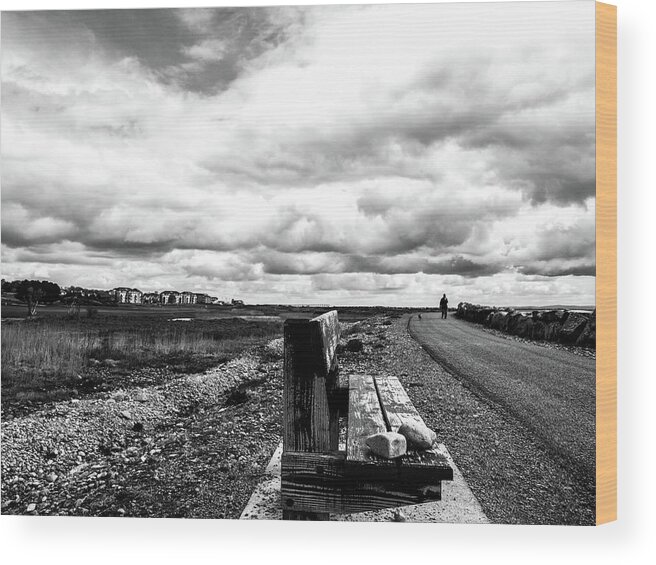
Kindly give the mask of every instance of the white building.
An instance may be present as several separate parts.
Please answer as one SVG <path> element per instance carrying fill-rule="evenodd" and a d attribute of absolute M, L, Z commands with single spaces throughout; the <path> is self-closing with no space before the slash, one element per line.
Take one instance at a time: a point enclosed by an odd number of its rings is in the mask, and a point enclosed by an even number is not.
<path fill-rule="evenodd" d="M 116 302 L 123 304 L 141 304 L 142 302 L 143 293 L 139 290 L 125 287 L 119 287 L 112 290 Z"/>
<path fill-rule="evenodd" d="M 181 293 L 181 303 L 184 304 L 196 304 L 197 300 L 197 296 L 193 293 L 188 291 L 185 291 Z"/>
<path fill-rule="evenodd" d="M 164 291 L 160 293 L 160 302 L 163 304 L 181 304 L 181 293 L 174 291 Z"/>

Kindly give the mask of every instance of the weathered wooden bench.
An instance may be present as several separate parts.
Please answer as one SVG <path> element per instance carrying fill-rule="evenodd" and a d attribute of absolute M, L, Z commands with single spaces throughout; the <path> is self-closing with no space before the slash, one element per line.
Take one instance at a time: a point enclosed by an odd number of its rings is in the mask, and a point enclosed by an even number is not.
<path fill-rule="evenodd" d="M 284 326 L 284 417 L 281 496 L 284 519 L 305 520 L 327 520 L 330 513 L 343 514 L 403 506 L 441 499 L 441 481 L 453 480 L 453 471 L 444 455 L 437 447 L 424 451 L 410 451 L 404 456 L 391 461 L 374 455 L 365 444 L 365 439 L 376 432 L 397 431 L 402 422 L 423 421 L 395 376 L 340 375 L 336 353 L 339 337 L 339 324 L 336 310 L 310 320 L 288 319 Z M 346 419 L 346 450 L 339 450 L 340 419 Z"/>

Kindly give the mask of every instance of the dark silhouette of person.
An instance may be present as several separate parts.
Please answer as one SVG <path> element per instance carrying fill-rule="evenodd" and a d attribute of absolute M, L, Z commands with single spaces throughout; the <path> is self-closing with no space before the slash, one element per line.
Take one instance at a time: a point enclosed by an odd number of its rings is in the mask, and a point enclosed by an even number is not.
<path fill-rule="evenodd" d="M 440 301 L 440 309 L 442 314 L 441 318 L 445 319 L 447 318 L 448 306 L 448 300 L 445 293 L 443 296 Z"/>
<path fill-rule="evenodd" d="M 418 314 L 418 319 L 421 320 L 422 318 L 421 314 Z"/>

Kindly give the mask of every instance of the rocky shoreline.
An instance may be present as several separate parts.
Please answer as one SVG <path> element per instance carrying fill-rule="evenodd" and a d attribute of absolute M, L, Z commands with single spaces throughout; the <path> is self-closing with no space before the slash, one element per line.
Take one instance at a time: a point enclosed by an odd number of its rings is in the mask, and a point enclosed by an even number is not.
<path fill-rule="evenodd" d="M 563 309 L 541 311 L 535 310 L 529 315 L 516 311 L 511 308 L 499 308 L 477 305 L 463 302 L 458 305 L 455 316 L 461 319 L 486 326 L 485 327 L 525 339 L 538 341 L 553 342 L 570 346 L 574 345 L 590 349 L 596 349 L 596 310 L 591 313 L 576 312 Z"/>

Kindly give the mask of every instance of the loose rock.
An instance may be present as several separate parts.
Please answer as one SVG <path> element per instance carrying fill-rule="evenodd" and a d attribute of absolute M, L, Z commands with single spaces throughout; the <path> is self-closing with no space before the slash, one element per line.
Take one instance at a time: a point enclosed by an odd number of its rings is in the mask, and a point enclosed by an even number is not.
<path fill-rule="evenodd" d="M 396 509 L 393 514 L 393 521 L 396 522 L 406 522 L 407 518 L 404 512 L 400 509 Z"/>
<path fill-rule="evenodd" d="M 363 343 L 362 340 L 358 339 L 350 339 L 346 345 L 346 349 L 351 352 L 357 352 L 362 351 L 363 347 Z"/>
<path fill-rule="evenodd" d="M 366 444 L 375 454 L 388 459 L 396 458 L 404 455 L 407 451 L 407 442 L 404 436 L 395 432 L 385 432 L 372 435 L 366 439 Z"/>
<path fill-rule="evenodd" d="M 429 449 L 435 442 L 437 438 L 435 432 L 426 426 L 416 422 L 406 422 L 399 427 L 398 432 L 406 438 L 408 446 L 417 448 L 418 449 Z"/>

